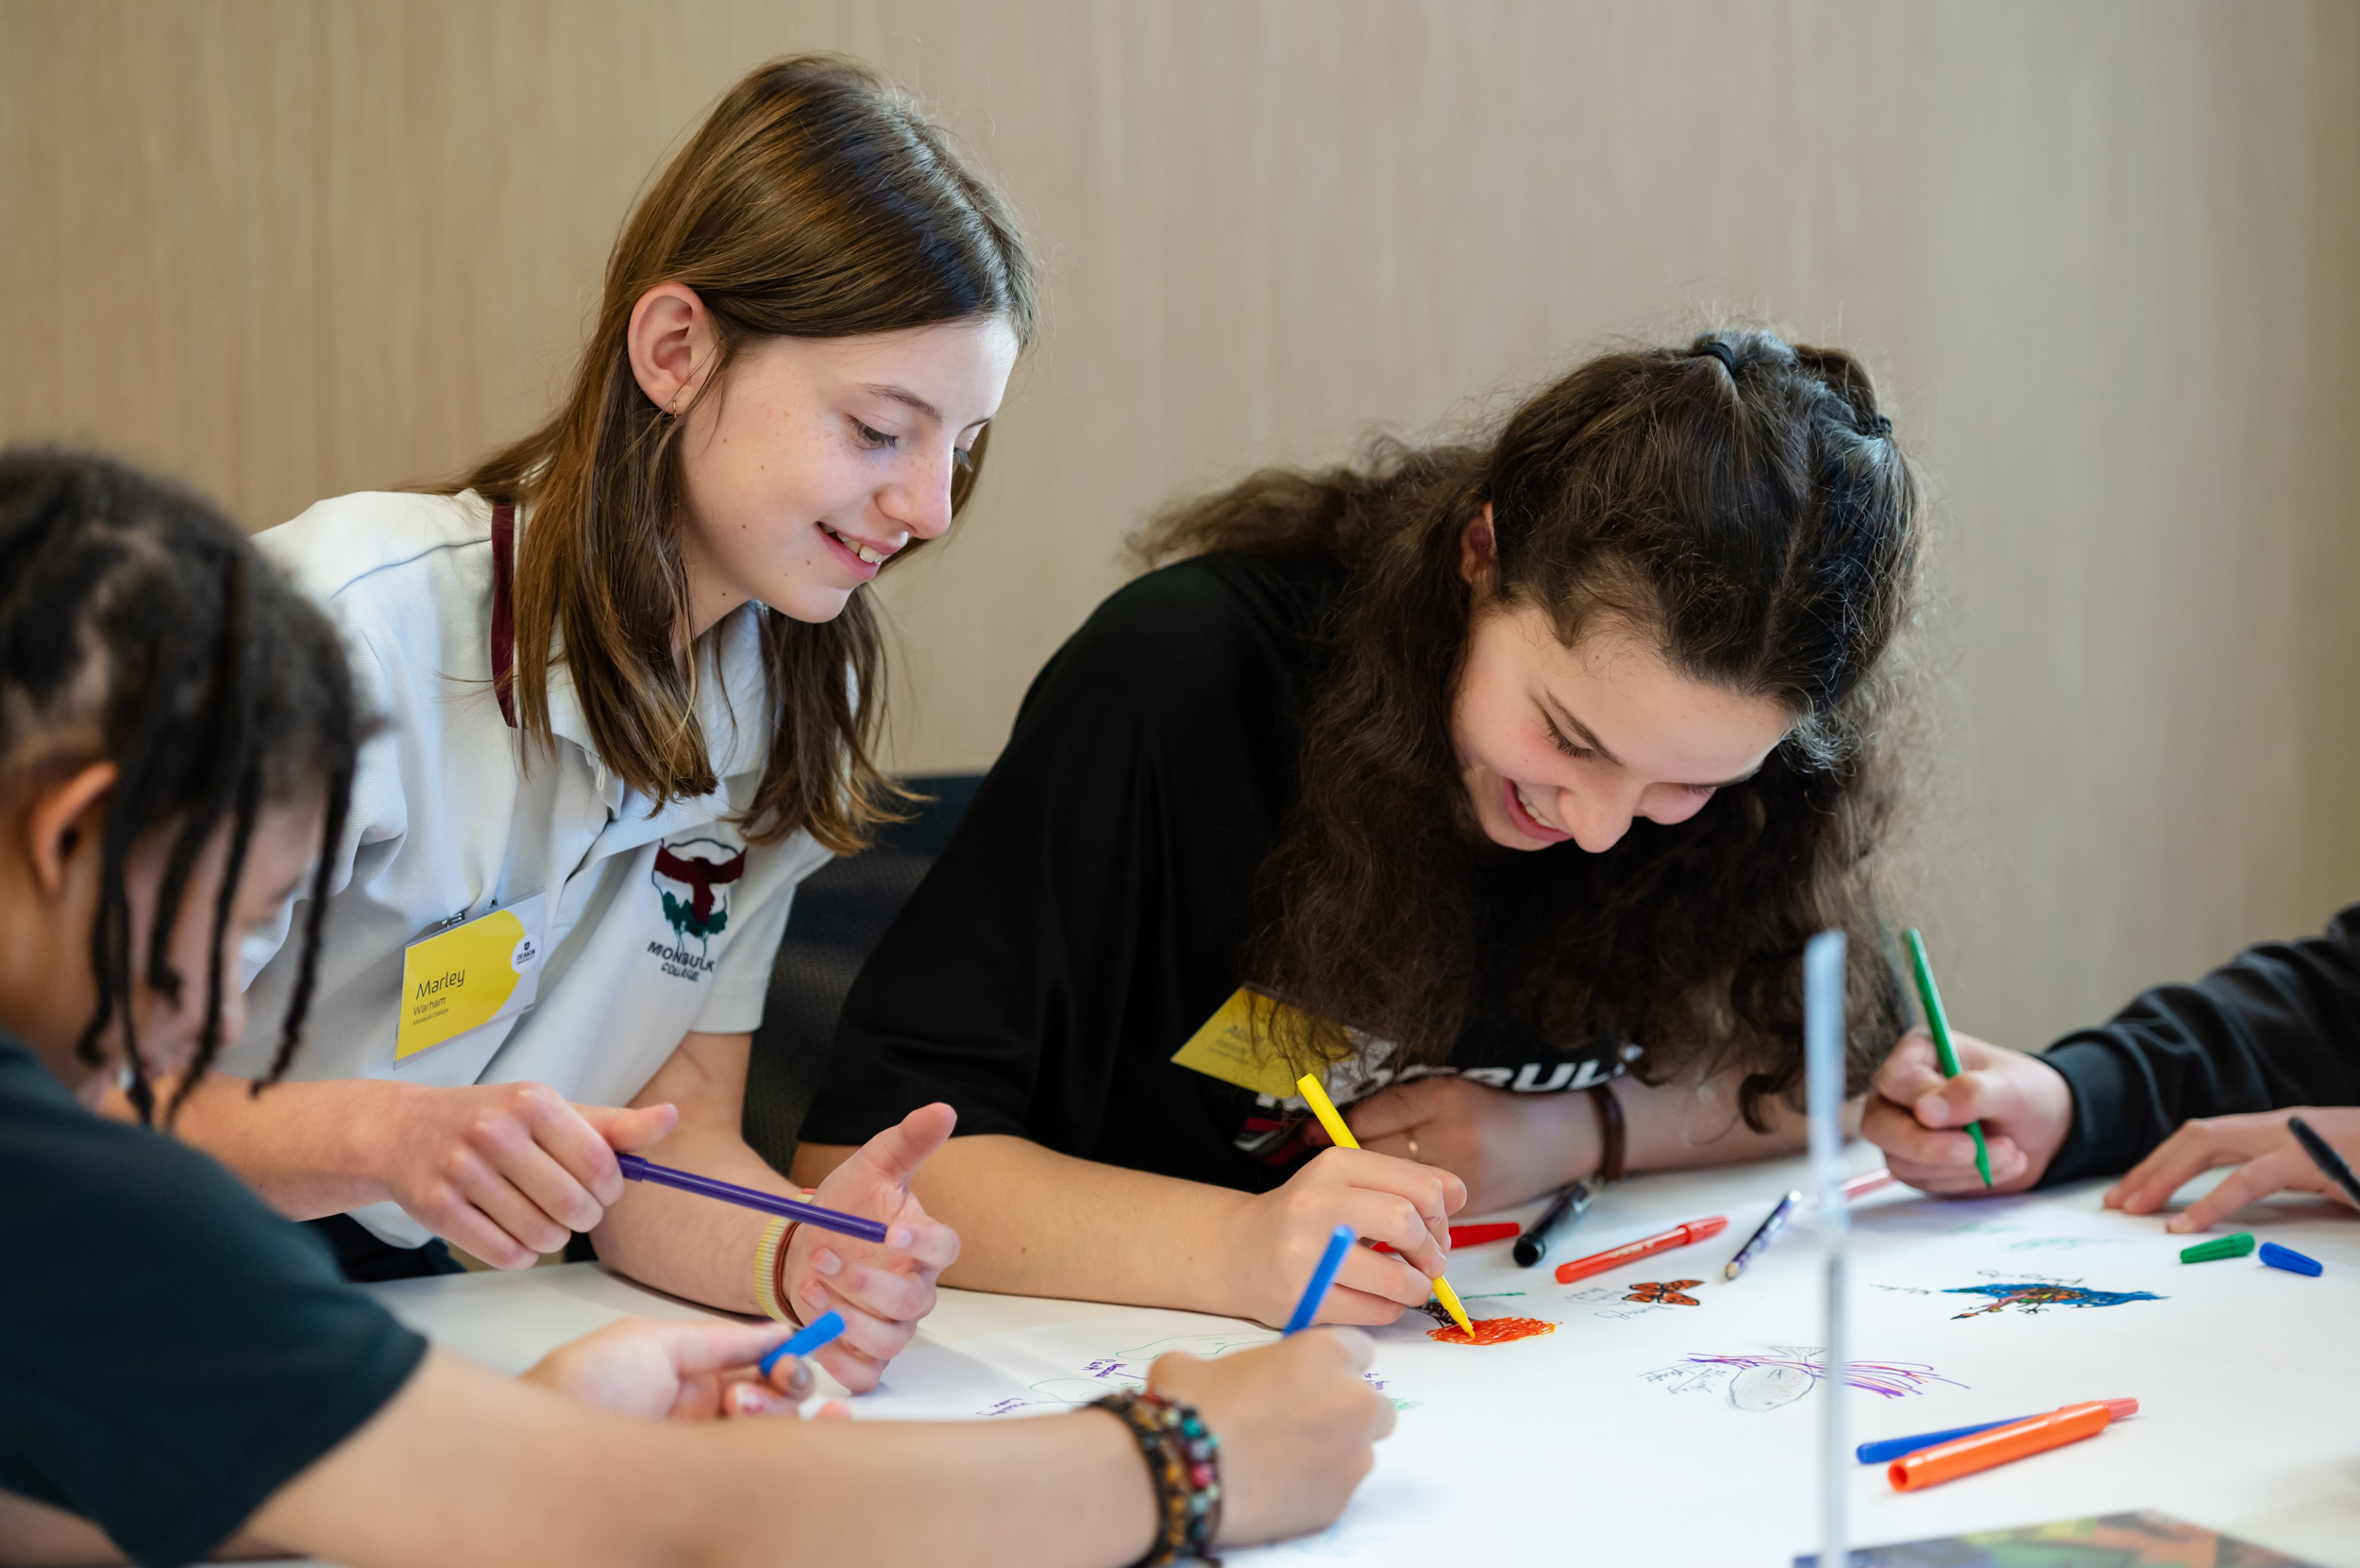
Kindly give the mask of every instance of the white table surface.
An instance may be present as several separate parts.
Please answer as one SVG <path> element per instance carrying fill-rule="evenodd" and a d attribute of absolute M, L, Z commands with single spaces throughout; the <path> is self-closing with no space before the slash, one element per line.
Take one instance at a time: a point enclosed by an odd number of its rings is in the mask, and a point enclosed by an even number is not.
<path fill-rule="evenodd" d="M 396 1282 L 370 1288 L 390 1309 L 439 1345 L 504 1372 L 518 1372 L 557 1344 L 628 1314 L 687 1320 L 719 1316 L 587 1263 L 505 1273 L 485 1273 Z M 1674 1222 L 1808 1183 L 1802 1159 L 1713 1171 L 1637 1177 L 1599 1199 L 1576 1232 L 1599 1232 L 1649 1221 Z M 2240 1517 L 2208 1517 L 2198 1521 L 2333 1568 L 2360 1568 L 2360 1421 L 2353 1444 L 2331 1464 L 2329 1492 L 2291 1507 L 2270 1503 Z M 917 1342 L 941 1345 L 1016 1329 L 1121 1312 L 1103 1304 L 997 1295 L 944 1289 Z M 2291 1233 L 2274 1224 L 2270 1233 L 2337 1267 L 2360 1268 L 2360 1221 L 2313 1205 L 2283 1216 L 2299 1222 Z M 2103 1182 L 2046 1195 L 2095 1209 Z M 1995 1492 L 1993 1526 L 2031 1522 Z M 1648 1482 L 1636 1473 L 1630 1484 L 1663 1484 L 1671 1504 L 1684 1489 L 1669 1480 Z M 2321 1390 L 2321 1397 L 2352 1401 L 2360 1390 Z M 2234 1438 L 2221 1434 L 2224 1462 L 2234 1462 Z M 1874 1164 L 1872 1150 L 1855 1149 L 1854 1166 Z M 1678 1560 L 1675 1531 L 1667 1532 L 1665 1558 Z M 1763 1565 L 1785 1564 L 1783 1553 L 1765 1553 Z M 1561 1238 L 1552 1257 L 1576 1256 Z M 2170 1498 L 2156 1498 L 2153 1505 L 2169 1512 Z M 1512 1213 L 1528 1220 L 1538 1206 Z"/>

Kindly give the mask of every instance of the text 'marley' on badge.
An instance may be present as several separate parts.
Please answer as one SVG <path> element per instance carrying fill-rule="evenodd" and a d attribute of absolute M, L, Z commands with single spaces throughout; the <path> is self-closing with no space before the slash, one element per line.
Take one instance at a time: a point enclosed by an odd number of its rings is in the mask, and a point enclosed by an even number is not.
<path fill-rule="evenodd" d="M 541 932 L 546 895 L 538 894 L 418 939 L 405 947 L 395 1056 L 396 1065 L 477 1029 L 525 1011 L 534 1003 L 542 961 Z"/>

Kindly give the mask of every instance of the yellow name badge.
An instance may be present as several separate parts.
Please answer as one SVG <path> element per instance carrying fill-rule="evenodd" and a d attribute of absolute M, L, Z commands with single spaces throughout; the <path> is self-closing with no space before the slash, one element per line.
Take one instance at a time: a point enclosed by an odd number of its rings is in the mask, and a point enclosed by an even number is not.
<path fill-rule="evenodd" d="M 1267 1042 L 1271 1020 L 1294 1010 L 1264 993 L 1241 986 L 1170 1060 L 1252 1092 L 1286 1101 L 1296 1093 L 1296 1074 Z M 1256 1042 L 1255 1026 L 1257 1016 L 1262 1026 L 1263 1043 Z"/>
<path fill-rule="evenodd" d="M 537 894 L 506 907 L 419 938 L 405 947 L 395 1058 L 396 1066 L 463 1035 L 529 1009 L 535 1000 L 541 962 L 541 919 L 546 894 Z"/>

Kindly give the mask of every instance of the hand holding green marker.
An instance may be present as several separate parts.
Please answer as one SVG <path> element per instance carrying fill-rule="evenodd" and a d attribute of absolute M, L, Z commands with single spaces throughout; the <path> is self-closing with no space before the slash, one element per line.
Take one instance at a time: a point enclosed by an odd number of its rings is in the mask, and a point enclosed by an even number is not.
<path fill-rule="evenodd" d="M 1904 932 L 1929 1029 L 1934 1041 L 1942 1072 L 1948 1079 L 1960 1075 L 1961 1068 L 1951 1040 L 1946 1016 L 1930 969 L 1920 933 L 1914 927 Z M 1985 1188 L 1993 1186 L 1987 1145 L 1979 1121 L 1968 1123 L 1965 1129 L 1973 1138 L 1976 1154 L 1975 1165 Z"/>

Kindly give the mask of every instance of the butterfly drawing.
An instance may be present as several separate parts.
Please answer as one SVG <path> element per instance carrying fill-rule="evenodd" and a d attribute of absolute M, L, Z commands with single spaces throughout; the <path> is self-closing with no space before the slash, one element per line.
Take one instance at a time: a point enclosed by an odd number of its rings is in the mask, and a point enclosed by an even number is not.
<path fill-rule="evenodd" d="M 1691 1306 L 1700 1305 L 1697 1299 L 1683 1292 L 1704 1282 L 1698 1279 L 1682 1279 L 1674 1281 L 1636 1283 L 1632 1285 L 1632 1293 L 1623 1299 L 1627 1301 L 1654 1304 Z"/>

